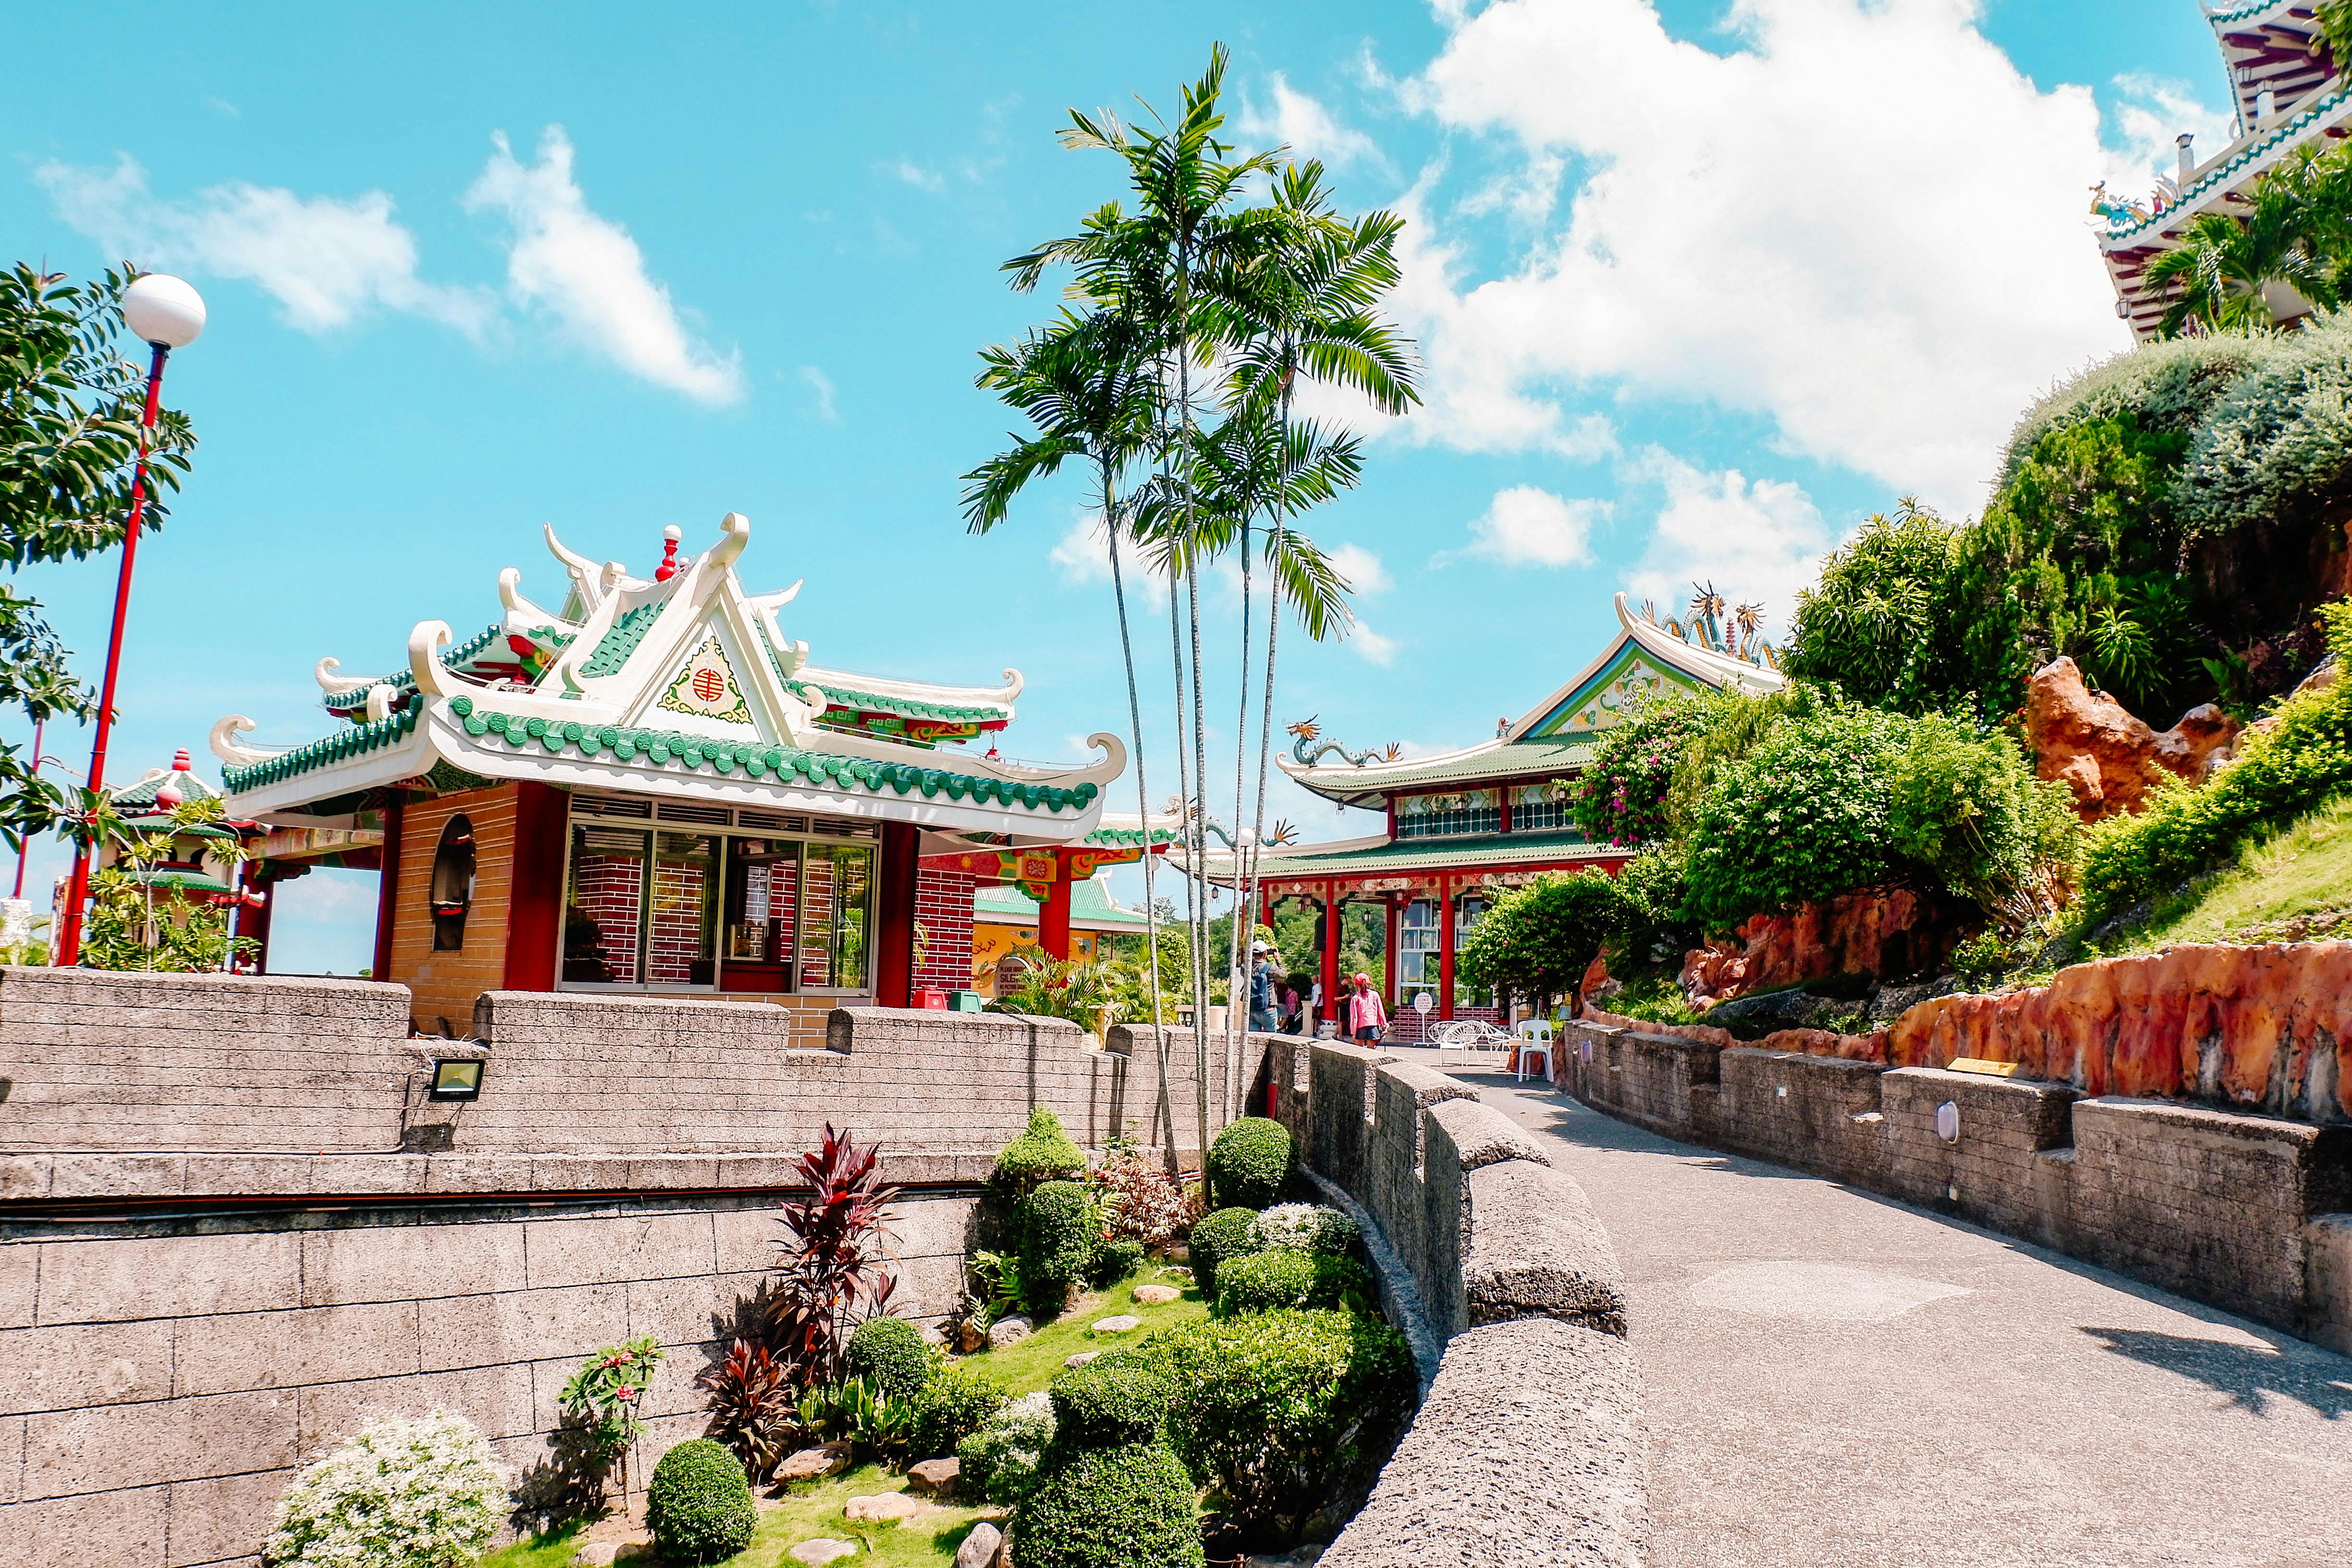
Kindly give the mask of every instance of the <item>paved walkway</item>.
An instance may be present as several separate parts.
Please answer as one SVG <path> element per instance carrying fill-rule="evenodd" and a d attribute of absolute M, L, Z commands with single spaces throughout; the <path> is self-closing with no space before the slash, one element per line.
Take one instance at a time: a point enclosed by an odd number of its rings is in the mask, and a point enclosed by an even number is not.
<path fill-rule="evenodd" d="M 1530 1129 L 1592 1197 L 1628 1279 L 1652 1437 L 1653 1568 L 1974 1568 L 1979 1565 L 2222 1568 L 2335 1568 L 2352 1563 L 2352 1360 L 2060 1256 L 1828 1182 L 1654 1136 L 1534 1085 L 1466 1075 L 1487 1100 Z"/>

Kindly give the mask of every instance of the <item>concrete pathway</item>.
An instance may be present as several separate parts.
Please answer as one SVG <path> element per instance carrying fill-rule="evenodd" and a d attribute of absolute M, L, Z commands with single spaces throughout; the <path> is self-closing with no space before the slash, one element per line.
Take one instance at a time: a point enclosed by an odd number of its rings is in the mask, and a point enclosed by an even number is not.
<path fill-rule="evenodd" d="M 2352 1564 L 2352 1360 L 2049 1252 L 1831 1183 L 1661 1138 L 1600 1114 L 1531 1081 L 1465 1074 L 1486 1100 L 1538 1134 L 1556 1162 L 1585 1187 L 1612 1237 L 1627 1278 L 1650 1416 L 1654 1568 L 1976 1568 L 1979 1565 L 2219 1568 L 2319 1568 Z"/>

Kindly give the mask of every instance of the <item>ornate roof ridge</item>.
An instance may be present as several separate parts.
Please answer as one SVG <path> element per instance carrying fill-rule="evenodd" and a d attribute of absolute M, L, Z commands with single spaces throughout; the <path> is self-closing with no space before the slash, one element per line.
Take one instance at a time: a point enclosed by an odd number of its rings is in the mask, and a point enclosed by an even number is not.
<path fill-rule="evenodd" d="M 2271 127 L 2251 132 L 2234 141 L 2202 174 L 2179 191 L 2176 204 L 2119 226 L 2112 217 L 2099 239 L 2104 248 L 2113 249 L 2122 243 L 2143 238 L 2152 230 L 2188 220 L 2211 197 L 2233 187 L 2241 179 L 2262 171 L 2250 166 L 2287 147 L 2315 127 L 2327 112 L 2352 101 L 2352 83 L 2339 78 L 2334 87 L 2320 90 L 2305 100 L 2303 107 Z"/>

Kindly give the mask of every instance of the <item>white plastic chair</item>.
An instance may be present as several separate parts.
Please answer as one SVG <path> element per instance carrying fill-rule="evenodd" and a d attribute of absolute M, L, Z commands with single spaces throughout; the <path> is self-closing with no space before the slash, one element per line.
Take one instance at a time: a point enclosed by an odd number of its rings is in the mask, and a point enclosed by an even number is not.
<path fill-rule="evenodd" d="M 1546 1033 L 1540 1037 L 1523 1034 L 1517 1042 L 1517 1064 L 1516 1080 L 1524 1080 L 1531 1073 L 1530 1062 L 1540 1058 L 1542 1066 L 1536 1075 L 1548 1081 L 1551 1079 L 1551 1044 L 1547 1025 Z"/>

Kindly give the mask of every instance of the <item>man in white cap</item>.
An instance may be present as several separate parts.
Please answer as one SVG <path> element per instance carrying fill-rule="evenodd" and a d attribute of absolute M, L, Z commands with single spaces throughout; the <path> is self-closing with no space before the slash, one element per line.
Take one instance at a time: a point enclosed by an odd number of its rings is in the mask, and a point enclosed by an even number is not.
<path fill-rule="evenodd" d="M 1280 1023 L 1275 1002 L 1273 949 L 1265 942 L 1257 939 L 1251 943 L 1251 973 L 1249 993 L 1249 1027 L 1254 1032 L 1276 1032 Z"/>

